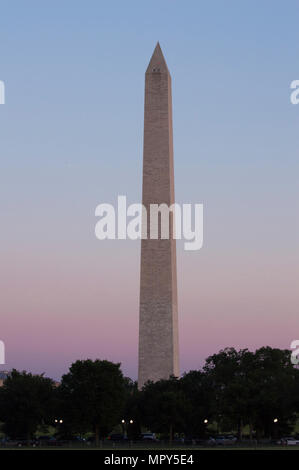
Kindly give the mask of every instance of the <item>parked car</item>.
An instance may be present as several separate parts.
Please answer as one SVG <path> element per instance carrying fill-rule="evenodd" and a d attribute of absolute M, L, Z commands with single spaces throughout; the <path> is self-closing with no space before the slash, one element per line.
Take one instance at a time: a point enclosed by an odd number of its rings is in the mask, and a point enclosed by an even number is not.
<path fill-rule="evenodd" d="M 299 445 L 299 439 L 297 439 L 293 437 L 282 437 L 277 443 L 277 444 L 290 446 Z"/>
<path fill-rule="evenodd" d="M 208 446 L 212 446 L 216 445 L 216 441 L 215 438 L 214 438 L 210 436 L 206 441 L 206 443 Z"/>
<path fill-rule="evenodd" d="M 173 440 L 173 442 L 180 444 L 183 444 L 185 442 L 185 438 L 183 437 L 175 436 Z"/>
<path fill-rule="evenodd" d="M 81 444 L 86 442 L 86 439 L 80 436 L 69 436 L 69 437 L 62 438 L 64 439 L 63 440 L 69 444 L 77 444 L 75 443 Z M 56 438 L 62 440 L 62 439 L 61 437 L 57 436 L 56 437 Z"/>
<path fill-rule="evenodd" d="M 36 439 L 31 439 L 17 438 L 15 439 L 7 439 L 3 440 L 3 443 L 5 447 L 36 447 L 38 444 Z"/>
<path fill-rule="evenodd" d="M 218 445 L 232 445 L 236 443 L 237 439 L 236 437 L 231 435 L 226 436 L 220 435 L 222 436 L 217 436 L 215 439 L 215 443 Z"/>
<path fill-rule="evenodd" d="M 142 433 L 141 436 L 141 440 L 144 441 L 149 441 L 154 442 L 158 440 L 156 437 L 155 433 Z"/>
<path fill-rule="evenodd" d="M 215 440 L 213 437 L 205 438 L 194 436 L 186 436 L 184 440 L 185 445 L 197 445 L 208 446 L 212 446 L 216 444 Z"/>

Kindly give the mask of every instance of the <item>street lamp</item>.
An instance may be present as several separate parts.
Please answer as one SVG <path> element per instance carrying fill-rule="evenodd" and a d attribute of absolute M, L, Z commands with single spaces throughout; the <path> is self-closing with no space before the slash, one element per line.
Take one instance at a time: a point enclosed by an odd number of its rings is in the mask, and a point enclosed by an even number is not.
<path fill-rule="evenodd" d="M 279 437 L 278 436 L 278 433 L 279 427 L 277 423 L 278 423 L 278 418 L 274 418 L 273 421 L 274 424 L 273 429 L 273 433 L 275 438 Z"/>
<path fill-rule="evenodd" d="M 204 419 L 204 424 L 207 424 L 208 423 L 208 419 Z"/>
<path fill-rule="evenodd" d="M 61 419 L 57 419 L 57 418 L 54 420 L 55 424 L 59 424 L 57 423 L 62 424 L 63 423 L 63 419 L 59 418 Z"/>
<path fill-rule="evenodd" d="M 123 426 L 123 431 L 124 437 L 127 437 L 127 425 L 129 424 L 133 424 L 133 419 L 130 419 L 129 422 L 126 422 L 125 418 L 124 420 L 123 418 L 121 422 Z"/>

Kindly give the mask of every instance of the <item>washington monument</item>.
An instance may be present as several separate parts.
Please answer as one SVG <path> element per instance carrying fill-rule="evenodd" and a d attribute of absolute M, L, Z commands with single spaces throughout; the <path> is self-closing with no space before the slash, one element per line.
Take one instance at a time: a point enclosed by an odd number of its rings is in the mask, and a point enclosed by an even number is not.
<path fill-rule="evenodd" d="M 150 204 L 167 204 L 168 208 L 174 201 L 174 179 L 171 77 L 164 57 L 158 42 L 155 49 L 145 74 L 144 142 L 143 155 L 143 177 L 142 200 L 143 204 L 147 210 L 147 238 L 141 241 L 140 305 L 139 320 L 139 358 L 138 387 L 141 388 L 147 380 L 155 381 L 162 379 L 168 379 L 170 375 L 179 376 L 178 343 L 177 281 L 176 264 L 176 242 L 173 236 L 173 216 L 170 212 L 169 229 L 169 239 L 162 239 L 160 231 L 158 239 L 149 239 L 150 223 L 149 218 Z"/>

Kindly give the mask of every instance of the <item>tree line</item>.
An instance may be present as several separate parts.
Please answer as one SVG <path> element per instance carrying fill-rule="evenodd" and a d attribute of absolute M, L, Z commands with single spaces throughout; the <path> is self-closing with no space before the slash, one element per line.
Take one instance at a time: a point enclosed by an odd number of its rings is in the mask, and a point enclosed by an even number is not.
<path fill-rule="evenodd" d="M 126 425 L 126 431 L 130 439 L 135 439 L 144 428 L 171 438 L 176 434 L 205 438 L 209 435 L 211 423 L 220 432 L 235 430 L 241 440 L 242 431 L 246 425 L 251 438 L 276 437 L 292 432 L 299 414 L 299 370 L 290 362 L 290 351 L 267 347 L 262 347 L 254 352 L 244 349 L 238 351 L 233 348 L 227 348 L 207 358 L 203 368 L 186 373 L 180 378 L 171 377 L 167 380 L 146 383 L 142 390 L 138 390 L 137 383 L 124 376 L 118 363 L 113 363 L 106 360 L 78 360 L 71 365 L 68 373 L 63 376 L 60 385 L 56 386 L 53 380 L 42 375 L 34 375 L 25 371 L 12 370 L 0 390 L 0 420 L 3 432 L 11 438 L 33 438 L 39 426 L 57 425 L 57 433 L 65 439 L 93 432 L 96 442 L 107 437 L 123 421 L 130 424 Z"/>

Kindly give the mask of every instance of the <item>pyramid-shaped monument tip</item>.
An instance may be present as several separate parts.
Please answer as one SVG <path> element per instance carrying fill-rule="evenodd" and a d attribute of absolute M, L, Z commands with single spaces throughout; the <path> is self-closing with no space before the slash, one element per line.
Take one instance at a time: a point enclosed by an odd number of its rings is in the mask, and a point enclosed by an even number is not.
<path fill-rule="evenodd" d="M 146 72 L 147 73 L 169 73 L 168 67 L 161 48 L 159 42 L 157 42 L 157 43 L 148 66 Z"/>

